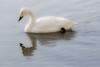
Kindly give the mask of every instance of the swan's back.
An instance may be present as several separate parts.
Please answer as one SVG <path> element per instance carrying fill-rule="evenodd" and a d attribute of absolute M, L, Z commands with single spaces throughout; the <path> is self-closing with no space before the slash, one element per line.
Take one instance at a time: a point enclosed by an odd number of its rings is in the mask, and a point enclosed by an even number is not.
<path fill-rule="evenodd" d="M 56 32 L 60 31 L 62 27 L 66 29 L 67 30 L 71 28 L 72 28 L 72 27 L 74 24 L 74 22 L 64 19 L 65 18 L 56 17 L 50 16 L 52 17 L 46 17 L 38 18 L 40 19 L 36 20 L 36 23 L 33 27 L 32 32 L 37 33 L 45 33 Z"/>

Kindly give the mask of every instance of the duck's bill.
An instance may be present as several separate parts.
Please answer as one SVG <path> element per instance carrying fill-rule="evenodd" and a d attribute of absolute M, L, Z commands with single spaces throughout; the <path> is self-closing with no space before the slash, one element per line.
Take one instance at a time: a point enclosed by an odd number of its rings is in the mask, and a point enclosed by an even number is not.
<path fill-rule="evenodd" d="M 19 21 L 24 17 L 19 17 L 19 20 L 17 21 Z"/>

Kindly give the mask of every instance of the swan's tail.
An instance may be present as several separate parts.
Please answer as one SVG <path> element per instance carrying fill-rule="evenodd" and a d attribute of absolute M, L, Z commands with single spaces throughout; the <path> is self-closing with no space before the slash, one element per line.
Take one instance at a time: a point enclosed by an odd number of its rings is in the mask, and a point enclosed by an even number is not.
<path fill-rule="evenodd" d="M 76 23 L 72 21 L 70 21 L 68 22 L 67 20 L 68 25 L 67 23 L 66 30 L 67 30 L 71 29 Z"/>

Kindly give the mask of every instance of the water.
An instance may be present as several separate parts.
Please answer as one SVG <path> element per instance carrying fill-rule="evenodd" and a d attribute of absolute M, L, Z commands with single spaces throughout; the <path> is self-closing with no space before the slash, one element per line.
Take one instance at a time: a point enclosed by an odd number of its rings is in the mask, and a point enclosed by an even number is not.
<path fill-rule="evenodd" d="M 100 25 L 100 1 L 98 0 L 4 0 L 0 1 L 0 67 L 34 67 L 62 67 L 99 67 L 100 65 Z M 17 22 L 19 17 L 19 10 L 23 7 L 27 7 L 31 8 L 34 12 L 37 18 L 44 16 L 58 16 L 66 18 L 75 22 L 77 22 L 77 23 L 73 28 L 73 30 L 76 32 L 67 32 L 64 34 L 60 33 L 44 34 L 30 34 L 24 33 L 24 28 L 27 23 L 29 19 L 29 16 L 22 18 L 24 19 L 20 21 L 22 22 Z M 25 48 L 21 48 L 19 43 L 20 43 L 24 44 Z"/>

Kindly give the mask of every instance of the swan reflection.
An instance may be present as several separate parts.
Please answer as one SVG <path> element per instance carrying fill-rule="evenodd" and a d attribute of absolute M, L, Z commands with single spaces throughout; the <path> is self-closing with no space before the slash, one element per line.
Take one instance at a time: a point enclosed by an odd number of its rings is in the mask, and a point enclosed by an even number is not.
<path fill-rule="evenodd" d="M 73 38 L 75 38 L 75 32 L 66 32 L 66 33 L 50 33 L 50 34 L 32 34 L 32 33 L 26 33 L 27 36 L 27 35 L 32 45 L 31 47 L 26 47 L 21 42 L 20 45 L 22 49 L 22 52 L 24 56 L 31 56 L 34 55 L 34 50 L 36 50 L 37 47 L 37 40 L 39 44 L 43 46 L 50 46 L 51 45 L 51 46 L 56 46 L 56 41 L 59 41 L 59 40 L 72 40 Z M 52 44 L 52 45 L 51 44 Z"/>

